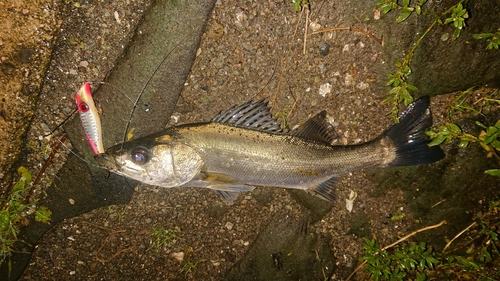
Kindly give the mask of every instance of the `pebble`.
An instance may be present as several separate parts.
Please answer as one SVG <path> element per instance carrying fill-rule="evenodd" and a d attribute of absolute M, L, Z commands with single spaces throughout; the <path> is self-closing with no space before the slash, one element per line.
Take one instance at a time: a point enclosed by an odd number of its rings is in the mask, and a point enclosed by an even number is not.
<path fill-rule="evenodd" d="M 360 82 L 356 87 L 361 90 L 364 90 L 369 88 L 369 84 L 365 82 Z"/>
<path fill-rule="evenodd" d="M 319 48 L 320 53 L 322 56 L 326 56 L 328 55 L 330 50 L 330 46 L 329 44 L 325 42 L 325 44 L 324 42 L 322 46 L 321 44 L 320 50 Z"/>
<path fill-rule="evenodd" d="M 324 83 L 326 84 L 321 85 L 319 89 L 319 96 L 320 94 L 323 98 L 324 97 L 331 92 L 332 88 L 332 84 L 328 83 Z"/>
<path fill-rule="evenodd" d="M 16 57 L 16 60 L 22 63 L 27 63 L 31 61 L 33 53 L 34 53 L 34 49 L 26 48 L 24 48 L 20 50 Z"/>
<path fill-rule="evenodd" d="M 309 25 L 309 27 L 312 31 L 313 32 L 314 32 L 320 29 L 321 28 L 321 24 L 318 24 L 318 23 L 314 21 L 315 22 L 311 22 Z"/>
<path fill-rule="evenodd" d="M 4 62 L 0 64 L 2 71 L 5 75 L 12 75 L 13 73 L 16 68 L 14 64 L 8 62 Z"/>
<path fill-rule="evenodd" d="M 174 252 L 170 254 L 170 256 L 181 262 L 184 260 L 184 256 L 185 256 L 184 252 Z"/>
<path fill-rule="evenodd" d="M 346 74 L 344 80 L 345 86 L 350 86 L 354 84 L 354 77 L 352 75 L 348 74 Z"/>

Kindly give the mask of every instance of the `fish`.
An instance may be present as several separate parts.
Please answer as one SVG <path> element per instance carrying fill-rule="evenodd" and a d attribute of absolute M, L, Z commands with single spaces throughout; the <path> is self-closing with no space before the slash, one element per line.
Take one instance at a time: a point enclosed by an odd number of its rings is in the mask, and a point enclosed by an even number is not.
<path fill-rule="evenodd" d="M 105 152 L 103 143 L 102 132 L 101 124 L 99 115 L 91 94 L 90 85 L 89 83 L 84 83 L 75 95 L 75 98 L 79 114 L 87 139 L 95 155 Z"/>
<path fill-rule="evenodd" d="M 445 157 L 444 153 L 439 146 L 428 147 L 429 141 L 424 132 L 433 124 L 429 96 L 424 96 L 410 104 L 399 116 L 399 123 L 393 124 L 379 136 L 371 141 L 354 145 L 332 145 L 337 136 L 334 128 L 326 119 L 326 111 L 322 111 L 295 129 L 291 130 L 282 129 L 278 121 L 271 113 L 268 103 L 264 100 L 249 102 L 220 113 L 212 121 L 174 126 L 150 135 L 115 145 L 94 157 L 100 165 L 112 172 L 150 185 L 169 188 L 176 187 L 201 187 L 211 189 L 224 198 L 228 204 L 232 204 L 240 192 L 253 190 L 257 186 L 270 186 L 295 189 L 302 189 L 329 201 L 335 201 L 335 181 L 341 175 L 361 169 L 420 165 L 434 163 Z"/>

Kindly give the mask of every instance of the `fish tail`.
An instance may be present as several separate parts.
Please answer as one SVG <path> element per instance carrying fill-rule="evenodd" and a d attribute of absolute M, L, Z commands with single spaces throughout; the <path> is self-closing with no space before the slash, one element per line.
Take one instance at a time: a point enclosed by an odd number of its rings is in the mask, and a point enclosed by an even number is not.
<path fill-rule="evenodd" d="M 427 164 L 441 160 L 445 155 L 439 146 L 428 147 L 430 141 L 424 132 L 432 125 L 432 114 L 430 108 L 430 100 L 428 96 L 424 96 L 409 105 L 399 116 L 399 123 L 393 125 L 386 130 L 382 136 L 390 138 L 395 146 L 396 154 L 395 159 L 387 166 L 409 166 Z"/>

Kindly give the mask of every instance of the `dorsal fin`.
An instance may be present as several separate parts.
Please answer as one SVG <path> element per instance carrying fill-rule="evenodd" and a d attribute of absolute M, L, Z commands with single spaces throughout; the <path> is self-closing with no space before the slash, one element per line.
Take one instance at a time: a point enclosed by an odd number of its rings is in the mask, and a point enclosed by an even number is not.
<path fill-rule="evenodd" d="M 267 101 L 262 99 L 254 103 L 250 101 L 237 107 L 235 106 L 224 112 L 219 113 L 211 122 L 226 124 L 253 129 L 261 131 L 276 133 L 284 133 L 279 123 L 272 115 Z"/>
<path fill-rule="evenodd" d="M 330 144 L 336 139 L 337 139 L 337 135 L 334 128 L 330 123 L 326 121 L 326 111 L 322 111 L 313 117 L 309 119 L 303 124 L 290 132 L 291 135 L 299 137 L 317 141 L 325 143 Z"/>

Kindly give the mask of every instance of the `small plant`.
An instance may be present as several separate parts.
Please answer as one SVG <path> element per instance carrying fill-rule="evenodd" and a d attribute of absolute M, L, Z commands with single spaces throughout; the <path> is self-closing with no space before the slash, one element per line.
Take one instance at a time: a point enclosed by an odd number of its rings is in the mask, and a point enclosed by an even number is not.
<path fill-rule="evenodd" d="M 433 140 L 428 146 L 434 146 L 443 143 L 449 143 L 453 140 L 458 139 L 460 148 L 465 148 L 472 142 L 476 142 L 480 144 L 487 153 L 487 157 L 491 157 L 493 156 L 500 160 L 498 153 L 500 150 L 500 120 L 493 126 L 486 126 L 478 121 L 475 121 L 477 125 L 483 128 L 477 137 L 468 133 L 464 133 L 460 127 L 452 123 L 447 123 L 446 125 L 440 126 L 438 131 L 430 130 L 425 133 Z M 496 169 L 488 170 L 485 173 L 492 175 L 500 176 L 500 170 Z"/>
<path fill-rule="evenodd" d="M 288 114 L 286 110 L 281 110 L 275 113 L 275 118 L 280 119 L 282 120 L 281 124 L 281 128 L 284 130 L 287 129 L 287 120 Z"/>
<path fill-rule="evenodd" d="M 488 50 L 496 49 L 498 50 L 499 49 L 500 41 L 500 28 L 499 28 L 496 33 L 487 33 L 475 34 L 474 33 L 473 38 L 479 40 L 483 39 L 487 39 L 486 40 L 488 44 L 486 48 Z"/>
<path fill-rule="evenodd" d="M 417 280 L 426 280 L 425 270 L 429 269 L 433 269 L 438 262 L 435 252 L 423 242 L 417 243 L 412 243 L 395 248 L 393 253 L 389 253 L 388 251 L 381 249 L 377 240 L 365 239 L 365 246 L 363 246 L 364 254 L 359 261 L 366 261 L 365 270 L 374 280 L 401 280 L 410 275 L 414 275 Z"/>
<path fill-rule="evenodd" d="M 477 142 L 478 138 L 468 133 L 464 133 L 458 125 L 451 123 L 447 123 L 444 125 L 440 126 L 438 131 L 429 130 L 425 133 L 433 140 L 428 146 L 434 146 L 439 145 L 443 143 L 450 143 L 452 140 L 457 139 L 460 141 L 458 145 L 459 147 L 464 148 L 468 146 L 470 142 Z"/>
<path fill-rule="evenodd" d="M 447 111 L 447 116 L 449 120 L 452 120 L 456 112 L 472 112 L 477 113 L 478 111 L 472 106 L 467 103 L 467 102 L 474 87 L 472 87 L 468 89 L 459 94 L 451 103 Z"/>
<path fill-rule="evenodd" d="M 294 10 L 296 11 L 300 11 L 304 8 L 308 9 L 309 7 L 309 1 L 307 0 L 291 0 L 292 4 L 293 2 Z"/>
<path fill-rule="evenodd" d="M 398 221 L 402 220 L 405 216 L 405 214 L 400 210 L 397 211 L 399 212 L 395 215 L 391 216 L 391 218 L 389 218 L 393 221 Z"/>
<path fill-rule="evenodd" d="M 39 206 L 35 213 L 35 220 L 39 222 L 49 223 L 51 219 L 52 212 L 46 207 L 44 206 Z"/>
<path fill-rule="evenodd" d="M 388 93 L 389 97 L 384 100 L 384 103 L 392 104 L 392 108 L 390 113 L 395 121 L 398 122 L 399 105 L 403 104 L 406 106 L 413 102 L 413 98 L 409 91 L 417 91 L 418 89 L 407 81 L 408 77 L 412 72 L 410 65 L 412 61 L 416 49 L 424 38 L 433 28 L 437 24 L 449 24 L 453 23 L 455 30 L 452 39 L 454 40 L 459 37 L 460 32 L 465 25 L 465 21 L 468 17 L 468 13 L 462 4 L 463 0 L 459 1 L 454 5 L 440 14 L 438 14 L 424 10 L 423 7 L 428 0 L 420 0 L 413 6 L 411 6 L 410 0 L 404 0 L 402 5 L 398 4 L 399 0 L 379 0 L 377 4 L 381 12 L 388 13 L 393 10 L 398 10 L 402 13 L 396 20 L 397 23 L 403 22 L 414 12 L 419 15 L 422 14 L 433 16 L 434 20 L 430 25 L 417 40 L 404 58 L 400 61 L 395 61 L 394 64 L 397 68 L 396 72 L 389 75 L 389 80 L 386 85 L 393 87 Z"/>
<path fill-rule="evenodd" d="M 496 280 L 496 278 L 491 278 L 485 270 L 489 266 L 497 264 L 500 257 L 498 249 L 500 245 L 498 237 L 499 233 L 499 210 L 500 202 L 498 198 L 490 201 L 488 211 L 484 214 L 478 216 L 475 222 L 465 229 L 476 227 L 469 235 L 472 238 L 467 238 L 465 242 L 457 246 L 454 252 L 466 247 L 465 254 L 449 254 L 443 250 L 441 259 L 442 264 L 437 267 L 438 272 L 441 276 L 446 275 L 448 277 L 468 276 L 472 280 Z M 461 234 L 465 231 L 463 231 L 448 243 L 447 247 Z"/>
<path fill-rule="evenodd" d="M 452 23 L 455 28 L 455 30 L 452 39 L 454 40 L 460 36 L 460 32 L 465 25 L 465 21 L 468 17 L 468 14 L 466 9 L 465 9 L 460 1 L 459 3 L 451 8 L 451 16 L 445 19 L 444 24 L 448 24 Z"/>
<path fill-rule="evenodd" d="M 410 6 L 410 0 L 405 0 L 403 1 L 403 5 L 399 5 L 397 0 L 381 0 L 377 2 L 377 4 L 381 12 L 385 13 L 385 14 L 389 12 L 394 9 L 397 9 L 401 11 L 401 15 L 396 19 L 396 22 L 399 23 L 405 20 L 414 12 L 418 13 L 416 14 L 421 14 L 422 10 L 422 6 L 428 1 L 426 0 L 421 0 L 413 7 Z"/>
<path fill-rule="evenodd" d="M 156 248 L 154 249 L 159 250 L 160 250 L 165 246 L 170 247 L 174 245 L 176 243 L 177 239 L 177 234 L 175 230 L 171 229 L 166 229 L 163 227 L 155 227 L 150 231 L 150 236 L 152 240 L 150 249 Z"/>
<path fill-rule="evenodd" d="M 186 251 L 186 260 L 179 271 L 179 274 L 184 274 L 184 277 L 187 278 L 187 276 L 195 270 L 199 262 L 201 262 L 206 261 L 203 259 L 195 262 L 194 260 L 195 256 L 195 252 L 193 248 L 189 247 Z"/>
<path fill-rule="evenodd" d="M 197 262 L 188 261 L 184 263 L 179 272 L 180 274 L 184 274 L 185 277 L 187 277 L 187 275 L 194 271 L 197 265 Z"/>
<path fill-rule="evenodd" d="M 121 222 L 123 217 L 125 213 L 126 207 L 124 207 L 122 211 L 119 211 L 117 210 L 118 206 L 114 205 L 109 205 L 108 208 L 106 218 L 114 218 L 119 222 Z"/>
<path fill-rule="evenodd" d="M 402 62 L 397 61 L 393 64 L 399 69 L 393 74 L 389 74 L 389 81 L 387 82 L 387 86 L 391 86 L 393 88 L 388 92 L 389 96 L 383 103 L 392 103 L 393 106 L 391 110 L 391 113 L 395 121 L 398 122 L 398 117 L 399 110 L 398 105 L 403 103 L 406 107 L 413 101 L 413 97 L 411 96 L 410 91 L 417 91 L 417 88 L 406 81 L 407 77 L 411 74 L 411 69 L 409 66 L 409 58 L 404 58 L 406 59 Z"/>
<path fill-rule="evenodd" d="M 429 146 L 439 145 L 443 143 L 448 144 L 457 139 L 459 148 L 464 148 L 468 147 L 470 143 L 478 143 L 487 153 L 487 157 L 494 157 L 500 160 L 499 151 L 500 153 L 500 120 L 498 120 L 494 126 L 487 126 L 478 121 L 475 122 L 482 129 L 477 136 L 464 132 L 459 126 L 451 122 L 449 122 L 444 125 L 439 126 L 438 130 L 430 130 L 426 132 L 432 141 Z M 467 111 L 477 113 L 482 112 L 466 102 L 470 89 L 458 95 L 458 97 L 453 100 L 448 111 L 448 119 L 452 120 L 456 111 Z M 500 100 L 494 98 L 497 91 L 493 91 L 493 94 L 488 97 L 484 97 L 480 99 L 484 103 L 492 103 L 491 102 L 500 104 Z M 486 174 L 500 176 L 500 169 L 492 169 L 485 172 Z"/>
<path fill-rule="evenodd" d="M 392 244 L 382 248 L 377 240 L 366 239 L 363 248 L 363 254 L 360 258 L 361 264 L 347 280 L 349 280 L 359 268 L 364 268 L 365 279 L 373 280 L 496 280 L 497 274 L 496 267 L 500 261 L 499 249 L 500 203 L 499 199 L 490 200 L 488 210 L 484 215 L 479 215 L 473 223 L 450 240 L 441 253 L 437 251 L 423 242 L 414 242 L 406 243 L 405 240 L 419 232 L 439 227 L 442 223 L 415 231 Z M 457 245 L 455 249 L 448 251 L 450 245 L 467 231 L 469 231 L 466 239 Z M 486 268 L 493 271 L 489 273 Z M 407 244 L 397 245 L 402 242 Z"/>
<path fill-rule="evenodd" d="M 77 50 L 81 50 L 85 49 L 86 46 L 84 42 L 77 38 L 70 38 L 69 41 L 70 44 L 74 46 Z"/>
<path fill-rule="evenodd" d="M 37 208 L 33 207 L 24 202 L 25 199 L 31 188 L 32 175 L 25 167 L 19 167 L 18 171 L 20 178 L 14 185 L 8 198 L 1 202 L 0 219 L 0 258 L 2 263 L 12 254 L 14 244 L 18 241 L 18 237 L 19 226 L 28 224 L 29 221 L 27 216 L 30 214 L 35 213 L 35 220 L 40 222 L 49 223 L 51 219 L 51 211 L 43 206 Z"/>

